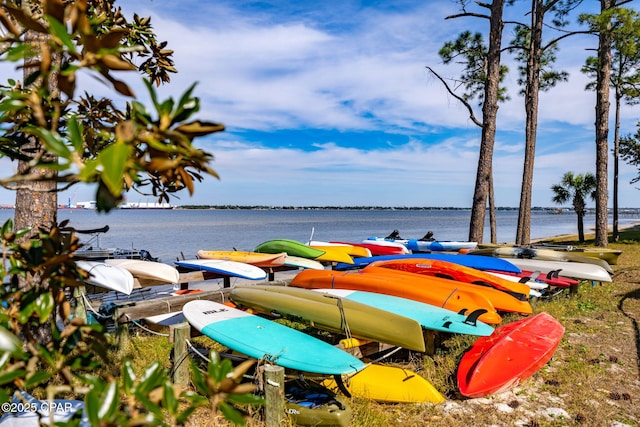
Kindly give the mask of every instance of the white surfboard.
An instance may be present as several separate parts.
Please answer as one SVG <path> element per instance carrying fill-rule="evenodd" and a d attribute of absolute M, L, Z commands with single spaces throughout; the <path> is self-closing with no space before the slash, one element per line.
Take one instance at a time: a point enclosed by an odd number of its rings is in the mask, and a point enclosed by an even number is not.
<path fill-rule="evenodd" d="M 183 268 L 195 271 L 204 271 L 225 276 L 237 277 L 252 280 L 262 280 L 267 277 L 267 273 L 261 268 L 248 264 L 234 261 L 210 259 L 193 259 L 189 260 L 176 261 L 176 265 Z"/>
<path fill-rule="evenodd" d="M 174 267 L 160 262 L 131 259 L 106 259 L 105 263 L 118 266 L 127 270 L 137 279 L 142 286 L 149 286 L 163 284 L 174 284 L 179 283 L 180 277 L 178 270 Z"/>
<path fill-rule="evenodd" d="M 134 277 L 130 272 L 118 266 L 98 261 L 88 261 L 80 260 L 76 262 L 78 267 L 90 273 L 87 283 L 107 289 L 123 293 L 127 295 L 131 294 L 134 287 Z"/>

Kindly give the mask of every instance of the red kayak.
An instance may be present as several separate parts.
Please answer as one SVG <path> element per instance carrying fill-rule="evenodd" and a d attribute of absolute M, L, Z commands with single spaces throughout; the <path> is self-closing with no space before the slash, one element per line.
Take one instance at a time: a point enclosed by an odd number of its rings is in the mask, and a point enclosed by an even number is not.
<path fill-rule="evenodd" d="M 552 271 L 548 273 L 542 273 L 525 270 L 523 270 L 519 273 L 513 273 L 497 272 L 495 273 L 506 274 L 517 277 L 524 278 L 522 279 L 528 278 L 532 281 L 549 284 L 549 286 L 564 287 L 568 287 L 579 284 L 581 282 L 579 281 L 568 277 L 560 276 L 558 271 Z M 527 281 L 521 283 L 526 283 Z"/>
<path fill-rule="evenodd" d="M 463 356 L 459 364 L 457 372 L 458 387 L 462 395 L 474 398 L 481 397 L 505 391 L 517 385 L 522 381 L 530 377 L 540 369 L 551 359 L 563 336 L 565 329 L 558 321 L 548 314 L 543 312 L 496 328 L 490 336 L 480 337 Z"/>
<path fill-rule="evenodd" d="M 379 244 L 375 244 L 372 240 L 372 243 L 364 243 L 342 242 L 329 242 L 332 243 L 349 244 L 349 245 L 367 248 L 371 253 L 372 256 L 385 255 L 402 255 L 408 252 L 400 247 L 383 245 Z"/>

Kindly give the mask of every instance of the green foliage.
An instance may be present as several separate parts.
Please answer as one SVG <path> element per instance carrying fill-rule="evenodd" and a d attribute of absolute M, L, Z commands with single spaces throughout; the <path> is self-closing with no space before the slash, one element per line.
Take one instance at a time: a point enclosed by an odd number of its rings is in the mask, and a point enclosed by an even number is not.
<path fill-rule="evenodd" d="M 224 125 L 194 118 L 200 107 L 198 98 L 192 95 L 195 84 L 185 92 L 176 103 L 172 98 L 160 102 L 153 86 L 169 80 L 168 73 L 175 71 L 166 42 L 157 43 L 148 18 L 134 17 L 133 23 L 127 22 L 110 0 L 88 8 L 83 1 L 61 2 L 43 2 L 43 16 L 31 15 L 10 4 L 2 11 L 5 54 L 0 59 L 16 62 L 30 61 L 23 83 L 11 81 L 0 88 L 0 120 L 3 130 L 0 140 L 0 155 L 24 162 L 20 172 L 6 178 L 0 178 L 0 185 L 11 189 L 42 178 L 35 170 L 47 172 L 44 179 L 68 186 L 81 182 L 96 185 L 97 209 L 108 212 L 123 199 L 123 193 L 130 190 L 157 197 L 160 201 L 169 201 L 170 194 L 185 190 L 192 194 L 195 182 L 203 179 L 204 174 L 218 177 L 208 164 L 214 156 L 193 146 L 194 139 L 224 130 Z M 134 97 L 130 86 L 112 76 L 113 71 L 141 71 L 149 77 L 145 82 L 155 110 L 151 112 L 134 100 L 121 111 L 108 99 L 97 99 L 88 94 L 76 96 L 76 74 L 84 70 L 90 72 L 125 97 Z M 48 42 L 33 46 L 33 37 L 21 37 L 21 26 Z M 133 59 L 139 57 L 146 58 L 140 67 L 134 66 Z"/>
<path fill-rule="evenodd" d="M 465 66 L 459 79 L 466 90 L 462 97 L 466 102 L 476 98 L 478 99 L 478 105 L 482 105 L 484 98 L 484 89 L 487 78 L 487 62 L 486 64 L 488 49 L 481 33 L 472 33 L 469 31 L 465 31 L 460 34 L 456 40 L 446 42 L 438 53 L 446 65 L 455 61 Z M 507 91 L 506 87 L 500 87 L 498 97 L 499 101 L 504 101 L 508 100 Z M 503 81 L 509 69 L 505 65 L 501 65 L 500 70 L 500 82 Z"/>
<path fill-rule="evenodd" d="M 635 134 L 629 134 L 620 138 L 619 151 L 621 158 L 629 164 L 638 168 L 639 172 L 637 176 L 630 181 L 631 185 L 640 181 L 640 122 L 638 122 Z"/>

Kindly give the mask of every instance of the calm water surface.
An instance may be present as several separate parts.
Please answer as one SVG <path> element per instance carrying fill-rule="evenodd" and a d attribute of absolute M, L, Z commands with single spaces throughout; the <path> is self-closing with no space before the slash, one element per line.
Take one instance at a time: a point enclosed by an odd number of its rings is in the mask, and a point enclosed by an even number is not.
<path fill-rule="evenodd" d="M 420 238 L 430 229 L 439 240 L 467 240 L 470 215 L 470 210 L 423 210 L 417 211 L 395 210 L 118 210 L 105 215 L 89 210 L 59 210 L 59 220 L 69 219 L 71 226 L 80 229 L 98 228 L 109 224 L 110 230 L 91 243 L 104 248 L 111 247 L 145 249 L 164 262 L 170 262 L 178 258 L 193 258 L 199 249 L 242 250 L 251 250 L 264 241 L 281 238 L 291 239 L 306 242 L 313 236 L 313 240 L 358 242 L 371 236 L 385 236 L 397 228 L 403 238 Z M 531 239 L 577 232 L 576 215 L 572 213 L 558 214 L 536 211 L 532 213 Z M 499 242 L 514 242 L 517 220 L 517 211 L 498 211 L 497 216 Z M 640 222 L 640 218 L 636 215 L 619 218 L 620 225 Z M 0 222 L 13 216 L 13 210 L 0 209 Z M 594 215 L 585 217 L 585 230 L 591 229 L 595 223 Z M 487 226 L 484 233 L 485 241 L 489 240 L 490 233 Z M 87 242 L 91 235 L 81 235 L 81 240 Z"/>

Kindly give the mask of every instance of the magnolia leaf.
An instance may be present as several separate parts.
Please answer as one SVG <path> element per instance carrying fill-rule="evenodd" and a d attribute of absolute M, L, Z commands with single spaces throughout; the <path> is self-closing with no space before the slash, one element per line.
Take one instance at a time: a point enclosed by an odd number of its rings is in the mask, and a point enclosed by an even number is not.
<path fill-rule="evenodd" d="M 20 340 L 14 335 L 10 332 L 1 326 L 0 327 L 0 352 L 7 352 L 16 353 L 21 351 L 22 344 Z"/>
<path fill-rule="evenodd" d="M 132 148 L 124 143 L 117 142 L 105 148 L 98 156 L 99 163 L 104 167 L 101 176 L 103 181 L 112 195 L 116 196 L 120 195 L 123 189 L 123 178 L 127 161 L 130 157 Z"/>
<path fill-rule="evenodd" d="M 112 54 L 103 54 L 98 57 L 98 61 L 106 67 L 111 70 L 133 71 L 138 69 L 135 65 L 129 62 L 124 60 L 116 55 Z"/>
<path fill-rule="evenodd" d="M 175 128 L 175 131 L 182 133 L 186 136 L 191 139 L 197 137 L 208 135 L 212 133 L 223 131 L 225 130 L 225 126 L 222 124 L 197 120 L 192 122 L 181 125 Z"/>

